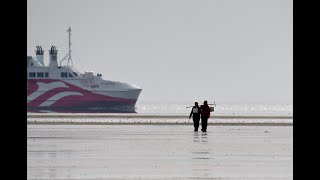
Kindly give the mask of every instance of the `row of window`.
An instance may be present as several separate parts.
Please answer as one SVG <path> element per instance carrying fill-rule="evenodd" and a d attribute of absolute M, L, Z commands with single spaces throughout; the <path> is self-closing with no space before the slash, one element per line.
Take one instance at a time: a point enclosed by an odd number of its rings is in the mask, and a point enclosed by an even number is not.
<path fill-rule="evenodd" d="M 61 72 L 61 77 L 64 78 L 73 77 L 73 76 L 71 73 L 65 72 Z M 74 72 L 73 71 L 74 76 L 79 76 L 78 75 L 78 74 Z"/>
<path fill-rule="evenodd" d="M 35 78 L 35 77 L 40 78 L 45 78 L 49 77 L 49 73 L 47 72 L 29 72 L 28 75 L 28 77 Z M 73 76 L 71 73 L 65 72 L 61 72 L 61 77 L 64 78 L 73 77 Z M 78 75 L 78 74 L 74 72 L 73 71 L 74 76 L 79 76 Z"/>
<path fill-rule="evenodd" d="M 33 77 L 36 78 L 34 77 L 44 78 L 45 76 L 45 78 L 49 77 L 49 76 L 48 72 L 29 72 L 28 76 L 29 74 L 29 77 Z"/>

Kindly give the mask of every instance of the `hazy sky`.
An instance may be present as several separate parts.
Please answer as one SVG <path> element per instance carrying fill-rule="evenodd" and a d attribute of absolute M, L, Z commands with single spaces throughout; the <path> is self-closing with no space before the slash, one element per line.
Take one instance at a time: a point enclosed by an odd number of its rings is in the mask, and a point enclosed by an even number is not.
<path fill-rule="evenodd" d="M 208 100 L 209 102 L 224 103 L 232 102 L 239 103 L 293 103 L 293 6 L 292 0 L 53 0 L 28 0 L 28 50 L 27 54 L 34 56 L 35 45 L 41 45 L 45 52 L 45 63 L 48 63 L 48 49 L 54 44 L 58 50 L 58 59 L 62 59 L 68 53 L 68 36 L 67 29 L 70 25 L 72 29 L 72 57 L 75 67 L 80 71 L 91 70 L 95 73 L 101 73 L 104 79 L 125 82 L 137 85 L 143 89 L 138 102 L 150 102 L 154 101 L 169 102 L 190 102 Z"/>

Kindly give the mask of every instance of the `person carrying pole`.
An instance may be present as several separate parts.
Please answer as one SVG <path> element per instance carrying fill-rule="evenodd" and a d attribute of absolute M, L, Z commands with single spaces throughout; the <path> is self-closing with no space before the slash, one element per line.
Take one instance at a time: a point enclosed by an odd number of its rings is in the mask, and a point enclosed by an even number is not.
<path fill-rule="evenodd" d="M 203 106 L 202 104 L 200 108 L 201 110 L 201 124 L 202 128 L 201 131 L 206 132 L 207 128 L 207 125 L 208 119 L 210 116 L 210 112 L 211 110 L 209 106 L 208 105 L 207 101 L 205 100 L 203 104 Z"/>

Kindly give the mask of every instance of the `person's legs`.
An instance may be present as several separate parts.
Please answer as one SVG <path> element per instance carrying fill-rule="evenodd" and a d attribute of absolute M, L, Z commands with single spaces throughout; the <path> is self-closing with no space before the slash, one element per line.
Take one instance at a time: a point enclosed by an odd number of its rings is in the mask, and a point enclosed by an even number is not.
<path fill-rule="evenodd" d="M 205 118 L 201 117 L 201 131 L 203 131 L 204 127 L 204 119 Z"/>
<path fill-rule="evenodd" d="M 202 128 L 201 130 L 204 132 L 206 132 L 207 126 L 207 122 L 208 118 L 202 118 L 201 116 L 201 120 Z"/>
<path fill-rule="evenodd" d="M 193 119 L 194 123 L 194 131 L 198 131 L 199 123 L 199 119 L 197 118 L 195 118 Z"/>

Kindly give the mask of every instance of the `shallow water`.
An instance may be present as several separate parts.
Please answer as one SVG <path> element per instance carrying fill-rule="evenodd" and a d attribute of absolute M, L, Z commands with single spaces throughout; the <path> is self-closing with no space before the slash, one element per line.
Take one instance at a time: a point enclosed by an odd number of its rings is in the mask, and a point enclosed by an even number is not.
<path fill-rule="evenodd" d="M 266 104 L 256 103 L 258 104 L 250 103 L 249 104 L 243 103 L 226 103 L 216 102 L 216 106 L 210 105 L 215 108 L 213 114 L 220 116 L 221 115 L 232 115 L 239 116 L 245 115 L 256 116 L 254 115 L 263 116 L 272 116 L 276 115 L 285 116 L 293 116 L 293 104 Z M 192 102 L 179 103 L 157 102 L 152 103 L 150 102 L 142 102 L 138 101 L 136 105 L 136 110 L 138 114 L 169 114 L 182 115 L 189 114 L 191 110 L 190 106 L 192 106 L 195 104 Z M 213 103 L 210 100 L 209 103 Z"/>
<path fill-rule="evenodd" d="M 27 171 L 28 179 L 292 179 L 293 169 L 293 146 L 292 126 L 208 126 L 208 132 L 193 132 L 193 125 L 82 125 L 35 125 L 29 124 L 27 133 Z"/>

